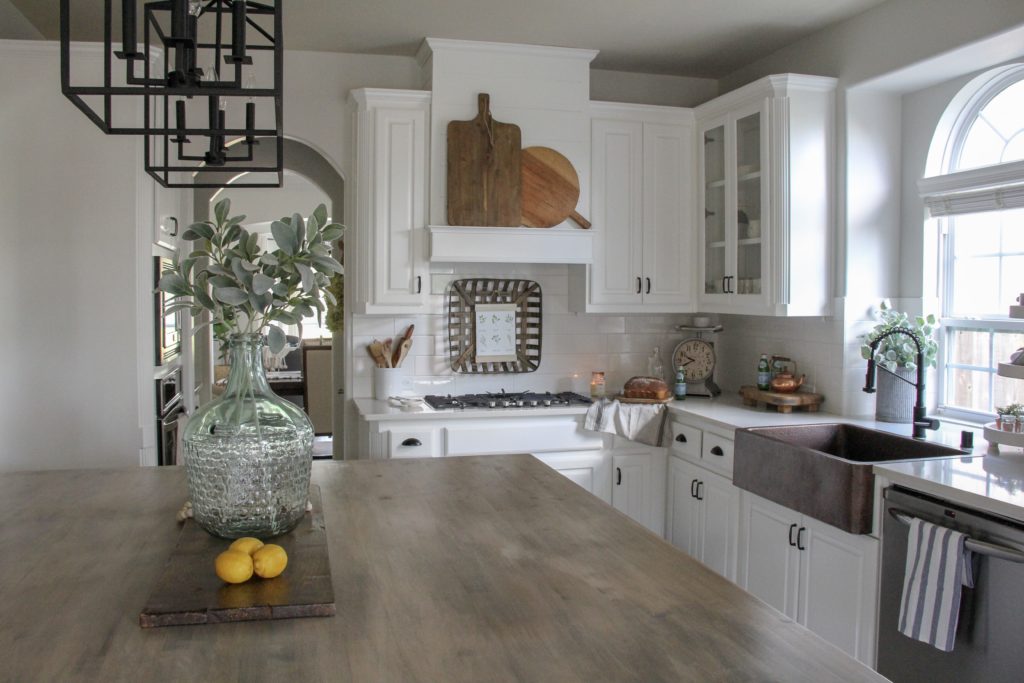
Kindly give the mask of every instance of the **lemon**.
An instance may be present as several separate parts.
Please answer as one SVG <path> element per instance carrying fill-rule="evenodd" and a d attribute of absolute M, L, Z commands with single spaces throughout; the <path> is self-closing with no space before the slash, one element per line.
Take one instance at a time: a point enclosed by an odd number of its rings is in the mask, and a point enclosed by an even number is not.
<path fill-rule="evenodd" d="M 252 560 L 255 573 L 262 578 L 273 578 L 279 576 L 284 570 L 287 564 L 288 559 L 286 551 L 281 546 L 273 544 L 265 544 L 253 554 Z"/>
<path fill-rule="evenodd" d="M 227 583 L 235 584 L 244 582 L 252 577 L 254 566 L 253 560 L 246 552 L 229 549 L 218 555 L 215 561 L 215 569 L 217 576 Z"/>
<path fill-rule="evenodd" d="M 256 538 L 250 537 L 245 537 L 235 540 L 229 547 L 229 549 L 241 551 L 251 556 L 260 548 L 264 545 L 263 542 Z"/>

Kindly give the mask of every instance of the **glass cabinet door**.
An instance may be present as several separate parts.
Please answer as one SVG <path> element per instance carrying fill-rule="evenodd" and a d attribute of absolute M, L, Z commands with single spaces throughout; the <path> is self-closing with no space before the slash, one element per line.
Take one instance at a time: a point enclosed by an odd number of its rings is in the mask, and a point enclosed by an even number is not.
<path fill-rule="evenodd" d="M 704 134 L 704 229 L 704 281 L 703 285 L 705 294 L 724 294 L 727 264 L 726 253 L 726 160 L 725 125 L 708 130 Z"/>
<path fill-rule="evenodd" d="M 741 295 L 760 295 L 762 291 L 762 197 L 761 118 L 760 113 L 754 113 L 736 120 L 735 136 L 736 146 L 736 199 L 737 215 L 736 238 L 736 276 L 729 286 L 732 292 Z"/>

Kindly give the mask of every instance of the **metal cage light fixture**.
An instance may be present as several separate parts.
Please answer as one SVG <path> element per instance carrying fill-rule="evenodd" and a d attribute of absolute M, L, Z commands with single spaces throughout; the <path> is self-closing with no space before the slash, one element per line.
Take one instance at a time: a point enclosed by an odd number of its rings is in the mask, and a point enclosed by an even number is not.
<path fill-rule="evenodd" d="M 72 84 L 72 0 L 61 0 L 61 81 L 63 93 L 106 134 L 145 136 L 145 171 L 165 187 L 281 187 L 283 173 L 282 74 L 283 70 L 282 1 L 224 0 L 120 0 L 120 43 L 115 45 L 113 0 L 103 0 L 103 72 L 102 83 Z M 273 149 L 254 156 L 254 145 L 273 145 Z"/>

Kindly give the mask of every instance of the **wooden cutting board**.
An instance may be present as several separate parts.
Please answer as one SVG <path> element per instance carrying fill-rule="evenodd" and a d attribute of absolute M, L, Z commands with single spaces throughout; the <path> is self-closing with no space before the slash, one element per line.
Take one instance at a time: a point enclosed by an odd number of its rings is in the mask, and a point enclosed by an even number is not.
<path fill-rule="evenodd" d="M 520 225 L 520 173 L 521 131 L 517 125 L 495 121 L 489 112 L 489 95 L 481 92 L 478 96 L 478 114 L 472 121 L 450 121 L 447 127 L 447 213 L 449 226 L 495 226 L 508 227 Z"/>
<path fill-rule="evenodd" d="M 571 163 L 564 155 L 549 147 L 529 147 L 521 151 L 522 225 L 529 227 L 547 228 L 560 224 L 570 217 L 583 228 L 591 228 L 591 223 L 575 211 L 580 192 L 578 175 Z"/>
<path fill-rule="evenodd" d="M 800 391 L 785 393 L 761 390 L 755 386 L 745 385 L 740 388 L 743 405 L 754 406 L 761 404 L 774 407 L 777 412 L 784 413 L 789 413 L 796 409 L 801 409 L 810 412 L 817 412 L 821 404 L 824 400 L 824 396 L 820 394 Z"/>
<path fill-rule="evenodd" d="M 295 530 L 267 541 L 283 546 L 288 555 L 288 564 L 282 576 L 271 579 L 253 578 L 242 584 L 226 584 L 214 573 L 214 561 L 217 555 L 228 548 L 230 541 L 212 536 L 190 519 L 185 522 L 165 568 L 140 615 L 140 624 L 143 628 L 180 625 L 335 615 L 336 611 L 319 486 L 309 489 L 313 512 L 306 513 Z"/>

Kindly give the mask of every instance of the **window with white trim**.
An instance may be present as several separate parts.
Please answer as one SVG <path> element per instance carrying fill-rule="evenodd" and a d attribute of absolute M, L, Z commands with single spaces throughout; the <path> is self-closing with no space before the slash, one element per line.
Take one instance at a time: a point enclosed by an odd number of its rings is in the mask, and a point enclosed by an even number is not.
<path fill-rule="evenodd" d="M 945 147 L 941 174 L 920 181 L 920 190 L 932 217 L 938 219 L 943 241 L 943 264 L 941 277 L 942 329 L 940 360 L 940 407 L 947 413 L 981 420 L 993 414 L 997 406 L 1024 402 L 1024 381 L 998 375 L 999 362 L 1008 363 L 1015 350 L 1024 346 L 1024 320 L 1009 317 L 1010 306 L 1024 290 L 1024 65 L 1013 65 L 992 71 L 968 86 L 974 93 L 955 101 L 959 109 L 951 132 L 936 133 L 947 139 L 932 141 Z"/>

